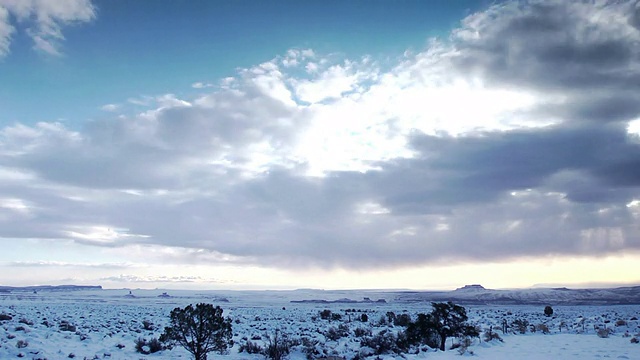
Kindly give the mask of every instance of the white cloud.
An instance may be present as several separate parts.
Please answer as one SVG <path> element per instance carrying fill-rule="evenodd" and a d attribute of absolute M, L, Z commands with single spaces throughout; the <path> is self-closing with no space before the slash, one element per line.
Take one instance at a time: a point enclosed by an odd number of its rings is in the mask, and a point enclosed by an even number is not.
<path fill-rule="evenodd" d="M 375 70 L 367 73 L 358 73 L 352 64 L 348 62 L 343 65 L 333 65 L 328 69 L 321 72 L 317 78 L 309 80 L 305 79 L 294 82 L 294 87 L 297 97 L 304 102 L 314 103 L 321 102 L 325 100 L 340 98 L 342 94 L 354 90 L 358 82 L 375 76 Z M 318 72 L 317 68 L 309 71 Z"/>
<path fill-rule="evenodd" d="M 120 109 L 121 106 L 117 104 L 106 104 L 101 107 L 101 110 L 109 112 L 114 112 Z"/>
<path fill-rule="evenodd" d="M 34 49 L 50 55 L 60 56 L 60 41 L 65 40 L 62 31 L 63 27 L 93 20 L 96 15 L 94 7 L 90 0 L 0 0 L 0 56 L 7 56 L 11 38 L 14 28 L 9 22 L 10 15 L 14 16 L 20 24 L 26 25 L 26 33 L 34 42 Z"/>
<path fill-rule="evenodd" d="M 196 82 L 191 85 L 193 89 L 202 89 L 212 87 L 215 85 L 207 83 L 200 82 Z"/>

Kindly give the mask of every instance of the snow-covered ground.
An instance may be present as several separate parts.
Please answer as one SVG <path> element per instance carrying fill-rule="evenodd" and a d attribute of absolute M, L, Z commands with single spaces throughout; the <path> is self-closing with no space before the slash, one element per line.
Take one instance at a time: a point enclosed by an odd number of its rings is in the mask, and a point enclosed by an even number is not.
<path fill-rule="evenodd" d="M 147 355 L 136 352 L 135 341 L 139 338 L 150 339 L 159 337 L 173 308 L 203 302 L 220 305 L 233 320 L 234 345 L 222 359 L 263 359 L 263 355 L 239 353 L 240 346 L 250 340 L 260 345 L 276 331 L 296 339 L 307 338 L 323 356 L 340 356 L 348 359 L 367 354 L 356 331 L 372 334 L 403 331 L 402 326 L 380 325 L 381 318 L 386 318 L 388 312 L 411 315 L 432 310 L 429 302 L 410 303 L 398 301 L 394 293 L 374 292 L 267 291 L 263 292 L 169 291 L 170 297 L 159 297 L 163 291 L 143 290 L 96 290 L 86 291 L 14 292 L 0 295 L 0 314 L 10 315 L 10 320 L 0 320 L 0 359 L 24 358 L 31 359 L 94 359 L 191 358 L 183 348 L 176 348 Z M 470 321 L 484 330 L 490 327 L 502 337 L 504 341 L 480 342 L 477 338 L 464 355 L 482 359 L 640 359 L 640 345 L 629 340 L 640 332 L 640 305 L 584 306 L 554 306 L 554 316 L 546 317 L 541 306 L 525 306 L 473 305 L 466 306 Z M 544 324 L 549 328 L 550 334 L 544 334 L 539 330 L 525 334 L 501 333 L 503 321 L 509 323 L 521 318 L 534 326 Z M 461 357 L 458 350 L 439 351 L 425 348 L 417 354 L 403 354 L 406 359 L 455 359 Z M 332 300 L 347 298 L 360 300 L 369 296 L 373 302 L 343 303 L 290 303 L 291 300 L 321 299 Z M 330 341 L 326 332 L 341 327 L 348 330 L 346 336 Z M 319 312 L 326 309 L 342 316 L 341 320 L 328 321 L 320 318 Z M 303 344 L 293 347 L 290 359 L 304 359 Z M 608 338 L 598 337 L 596 329 L 605 327 L 613 331 Z M 382 359 L 401 358 L 400 354 L 382 354 Z M 367 315 L 368 322 L 359 321 L 363 313 Z M 447 340 L 448 347 L 456 340 Z M 386 302 L 374 301 L 385 298 Z"/>

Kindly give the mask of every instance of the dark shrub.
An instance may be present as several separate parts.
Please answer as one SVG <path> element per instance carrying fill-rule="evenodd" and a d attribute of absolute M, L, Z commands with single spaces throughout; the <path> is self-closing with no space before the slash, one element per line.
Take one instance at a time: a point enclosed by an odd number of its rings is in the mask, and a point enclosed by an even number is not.
<path fill-rule="evenodd" d="M 31 321 L 25 318 L 21 318 L 18 322 L 29 326 L 31 326 L 35 324 Z"/>
<path fill-rule="evenodd" d="M 150 354 L 155 353 L 159 351 L 164 350 L 162 343 L 156 338 L 151 339 L 150 342 L 142 338 L 138 338 L 135 342 L 135 348 L 138 353 L 146 354 Z"/>
<path fill-rule="evenodd" d="M 375 355 L 397 353 L 395 354 L 400 354 L 406 350 L 405 345 L 406 341 L 398 341 L 398 337 L 391 331 L 384 330 L 372 337 L 364 337 L 360 342 L 362 347 L 367 347 L 373 349 Z"/>
<path fill-rule="evenodd" d="M 326 309 L 319 312 L 320 318 L 324 320 L 328 320 L 331 319 L 332 312 L 330 310 Z"/>
<path fill-rule="evenodd" d="M 526 333 L 528 329 L 529 323 L 527 320 L 523 319 L 517 319 L 512 322 L 512 323 L 511 327 L 516 329 L 520 334 L 524 334 Z"/>
<path fill-rule="evenodd" d="M 59 326 L 59 330 L 61 331 L 76 332 L 76 326 L 71 324 L 67 321 L 64 320 L 60 322 Z"/>
<path fill-rule="evenodd" d="M 240 345 L 239 348 L 239 352 L 244 352 L 250 354 L 259 354 L 263 353 L 263 348 L 258 344 L 254 342 L 250 341 L 246 341 L 246 342 Z"/>
<path fill-rule="evenodd" d="M 277 329 L 273 335 L 268 338 L 266 346 L 263 351 L 263 353 L 268 359 L 275 360 L 280 360 L 284 359 L 289 355 L 291 348 L 292 344 L 285 334 L 281 334 Z"/>
<path fill-rule="evenodd" d="M 341 324 L 337 327 L 330 327 L 324 334 L 327 339 L 331 341 L 336 341 L 340 339 L 341 338 L 349 336 L 349 331 L 350 333 L 348 326 L 345 324 Z"/>
<path fill-rule="evenodd" d="M 394 325 L 397 326 L 407 327 L 411 321 L 411 318 L 409 314 L 404 313 L 399 315 L 394 319 Z"/>

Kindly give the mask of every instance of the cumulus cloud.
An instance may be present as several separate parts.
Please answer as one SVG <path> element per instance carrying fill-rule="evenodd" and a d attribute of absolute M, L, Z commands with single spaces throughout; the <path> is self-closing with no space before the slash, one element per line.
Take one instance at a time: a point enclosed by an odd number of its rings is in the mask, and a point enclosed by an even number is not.
<path fill-rule="evenodd" d="M 0 131 L 0 210 L 0 236 L 8 238 L 49 238 L 111 248 L 142 247 L 164 262 L 254 264 L 278 267 L 367 268 L 392 267 L 460 261 L 489 261 L 554 254 L 596 256 L 640 249 L 639 235 L 640 137 L 628 130 L 640 116 L 637 82 L 640 67 L 638 9 L 632 2 L 504 2 L 467 17 L 448 40 L 433 40 L 425 50 L 399 57 L 393 65 L 383 65 L 371 59 L 346 60 L 305 50 L 291 50 L 283 56 L 246 69 L 212 89 L 197 86 L 202 92 L 194 98 L 180 99 L 171 94 L 128 99 L 138 112 L 92 122 L 81 130 L 54 123 L 8 126 Z"/>
<path fill-rule="evenodd" d="M 19 24 L 25 27 L 25 31 L 33 41 L 35 50 L 51 55 L 60 56 L 60 41 L 65 40 L 62 31 L 63 27 L 93 20 L 97 14 L 91 0 L 0 0 L 0 57 L 5 56 L 9 53 L 11 37 L 16 30 L 12 22 L 13 18 Z"/>

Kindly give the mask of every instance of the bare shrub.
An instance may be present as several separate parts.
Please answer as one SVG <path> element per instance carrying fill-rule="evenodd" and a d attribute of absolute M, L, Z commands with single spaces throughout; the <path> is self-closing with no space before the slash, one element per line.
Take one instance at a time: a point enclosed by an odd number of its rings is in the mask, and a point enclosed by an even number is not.
<path fill-rule="evenodd" d="M 526 333 L 528 329 L 529 323 L 526 319 L 517 319 L 512 322 L 511 327 L 521 334 L 525 334 Z"/>
<path fill-rule="evenodd" d="M 16 344 L 16 347 L 19 348 L 24 348 L 28 346 L 30 344 L 27 341 L 23 340 L 18 340 Z"/>
<path fill-rule="evenodd" d="M 468 353 L 471 355 L 475 354 L 474 353 L 474 352 L 467 349 L 472 345 L 472 339 L 468 337 L 464 337 L 460 342 L 455 345 L 457 345 L 456 347 L 459 355 L 465 355 L 463 354 Z"/>
<path fill-rule="evenodd" d="M 318 357 L 321 353 L 318 348 L 319 342 L 318 340 L 307 338 L 309 337 L 302 337 L 301 341 L 302 345 L 302 352 L 304 353 L 307 360 L 312 360 Z"/>
<path fill-rule="evenodd" d="M 341 338 L 349 336 L 350 331 L 349 330 L 348 326 L 345 324 L 341 324 L 337 327 L 330 327 L 324 334 L 327 339 L 331 341 L 336 341 L 340 339 Z"/>
<path fill-rule="evenodd" d="M 499 340 L 497 341 L 503 342 L 503 340 L 498 333 L 492 330 L 492 327 L 488 328 L 490 329 L 485 330 L 485 331 L 483 334 L 483 338 L 485 342 L 490 342 L 494 340 Z"/>
<path fill-rule="evenodd" d="M 60 322 L 59 326 L 59 330 L 61 331 L 76 332 L 76 326 L 69 323 L 68 321 L 64 320 Z"/>
<path fill-rule="evenodd" d="M 269 336 L 265 347 L 263 353 L 266 357 L 272 360 L 281 360 L 286 358 L 290 353 L 292 344 L 286 335 L 282 334 L 276 329 L 273 336 Z"/>
<path fill-rule="evenodd" d="M 611 333 L 613 333 L 613 330 L 609 328 L 601 328 L 597 330 L 597 333 L 598 337 L 603 338 L 608 338 Z"/>
<path fill-rule="evenodd" d="M 372 334 L 372 333 L 371 329 L 365 328 L 357 328 L 355 329 L 354 330 L 354 335 L 359 338 L 361 338 L 365 336 L 371 336 Z"/>
<path fill-rule="evenodd" d="M 142 338 L 138 338 L 135 342 L 135 348 L 138 353 L 146 354 L 150 354 L 155 353 L 164 349 L 162 344 L 157 338 L 153 338 L 149 341 Z"/>
<path fill-rule="evenodd" d="M 239 345 L 239 352 L 244 352 L 248 354 L 262 354 L 264 350 L 262 346 L 261 346 L 255 342 L 249 341 L 247 341 Z"/>
<path fill-rule="evenodd" d="M 18 322 L 29 326 L 33 326 L 34 324 L 33 322 L 25 318 L 21 318 Z"/>
<path fill-rule="evenodd" d="M 542 332 L 544 334 L 549 334 L 550 332 L 550 331 L 547 325 L 542 323 L 535 326 L 536 330 Z"/>
<path fill-rule="evenodd" d="M 406 339 L 400 339 L 391 331 L 384 330 L 372 337 L 366 337 L 362 338 L 360 342 L 362 347 L 367 347 L 373 349 L 375 355 L 388 354 L 395 353 L 399 354 L 405 351 L 405 347 Z"/>

